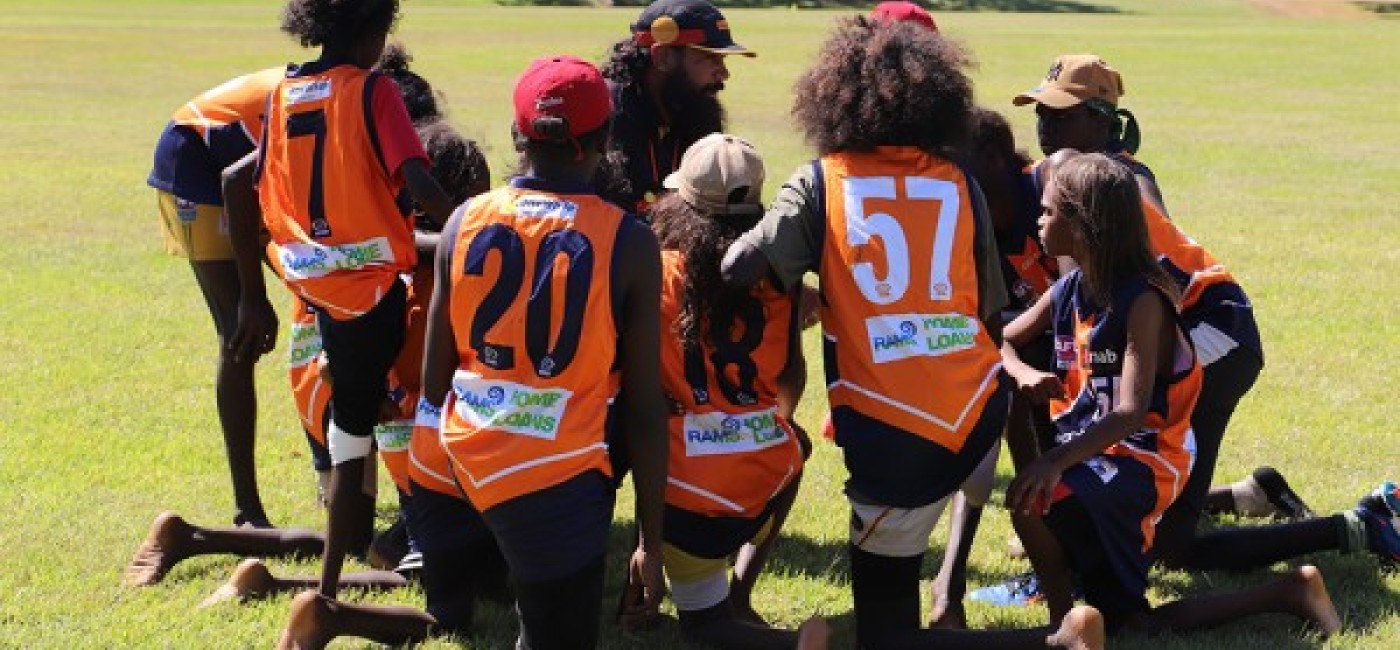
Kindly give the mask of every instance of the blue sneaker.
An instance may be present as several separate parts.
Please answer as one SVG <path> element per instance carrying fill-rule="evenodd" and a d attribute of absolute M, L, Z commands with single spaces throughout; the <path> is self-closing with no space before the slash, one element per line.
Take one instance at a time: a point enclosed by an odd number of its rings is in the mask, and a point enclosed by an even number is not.
<path fill-rule="evenodd" d="M 1034 572 L 1027 572 L 1010 578 L 1002 583 L 975 589 L 969 594 L 969 598 L 973 601 L 986 603 L 999 606 L 1023 606 L 1041 602 L 1045 598 L 1040 591 L 1038 578 Z"/>
<path fill-rule="evenodd" d="M 1397 529 L 1400 519 L 1400 486 L 1393 482 L 1387 481 L 1360 501 L 1355 512 L 1365 524 L 1369 549 L 1381 559 L 1383 564 L 1393 566 L 1400 563 L 1400 533 Z"/>

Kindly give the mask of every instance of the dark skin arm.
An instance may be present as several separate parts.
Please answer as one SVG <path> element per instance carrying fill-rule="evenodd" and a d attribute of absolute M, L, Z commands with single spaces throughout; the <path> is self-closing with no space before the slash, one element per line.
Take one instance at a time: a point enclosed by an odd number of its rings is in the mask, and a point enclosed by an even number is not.
<path fill-rule="evenodd" d="M 1034 305 L 1005 326 L 1003 331 L 1004 339 L 1001 345 L 1004 369 L 1015 382 L 1017 389 L 1037 404 L 1045 404 L 1050 398 L 1064 398 L 1064 387 L 1054 374 L 1032 367 L 1021 360 L 1017 348 L 1026 345 L 1051 326 L 1053 303 L 1051 292 L 1046 291 Z"/>
<path fill-rule="evenodd" d="M 805 324 L 800 322 L 802 310 L 802 295 L 808 288 L 803 284 L 788 293 L 793 305 L 792 325 L 789 332 L 787 361 L 783 369 L 777 378 L 777 396 L 778 415 L 787 420 L 799 437 L 804 454 L 809 454 L 812 447 L 810 437 L 804 429 L 797 424 L 795 417 L 796 409 L 804 392 L 807 379 L 807 368 L 802 344 L 801 331 Z"/>
<path fill-rule="evenodd" d="M 435 226 L 443 226 L 452 213 L 454 205 L 442 188 L 431 175 L 428 164 L 425 160 L 414 158 L 405 161 L 400 167 L 399 172 L 405 182 L 405 186 L 420 208 L 429 218 Z"/>
<path fill-rule="evenodd" d="M 257 158 L 256 150 L 223 171 L 222 184 L 231 242 L 240 284 L 240 292 L 237 325 L 227 344 L 235 360 L 255 359 L 269 352 L 275 347 L 278 324 L 277 316 L 269 300 L 261 266 L 263 248 L 259 242 L 262 222 L 260 205 L 253 180 Z"/>
<path fill-rule="evenodd" d="M 639 611 L 656 611 L 665 592 L 661 562 L 662 524 L 669 446 L 666 405 L 660 374 L 660 247 L 652 231 L 640 222 L 628 221 L 621 230 L 617 246 L 621 252 L 614 275 L 618 284 L 614 291 L 621 304 L 618 338 L 618 358 L 622 375 L 619 402 L 626 404 L 618 424 L 627 439 L 636 497 L 636 518 L 640 532 L 640 542 L 629 563 L 628 593 L 624 601 Z"/>
<path fill-rule="evenodd" d="M 453 248 L 460 226 L 462 212 L 458 210 L 449 220 L 440 236 L 434 262 L 435 282 L 427 313 L 424 356 L 421 383 L 426 399 L 440 407 L 451 388 L 452 377 L 460 362 L 450 315 L 451 288 L 450 265 Z"/>
<path fill-rule="evenodd" d="M 1155 382 L 1171 361 L 1173 324 L 1162 299 L 1154 293 L 1147 292 L 1137 298 L 1130 310 L 1121 382 L 1111 411 L 1093 424 L 1074 440 L 1048 451 L 1021 471 L 1009 487 L 1007 493 L 1007 508 L 1029 514 L 1037 510 L 1041 515 L 1047 511 L 1054 488 L 1065 470 L 1098 454 L 1140 428 L 1145 417 Z"/>

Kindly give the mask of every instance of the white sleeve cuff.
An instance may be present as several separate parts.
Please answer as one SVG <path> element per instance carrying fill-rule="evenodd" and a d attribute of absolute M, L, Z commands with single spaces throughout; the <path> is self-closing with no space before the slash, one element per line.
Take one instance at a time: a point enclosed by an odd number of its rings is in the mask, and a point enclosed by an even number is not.
<path fill-rule="evenodd" d="M 356 436 L 345 431 L 332 422 L 328 431 L 328 446 L 333 466 L 349 461 L 368 457 L 373 449 L 373 437 L 369 435 Z"/>

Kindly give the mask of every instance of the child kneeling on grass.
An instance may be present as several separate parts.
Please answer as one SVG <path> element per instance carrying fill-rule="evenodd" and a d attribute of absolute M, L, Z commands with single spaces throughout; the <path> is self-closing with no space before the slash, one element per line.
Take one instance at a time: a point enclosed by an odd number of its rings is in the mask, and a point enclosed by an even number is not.
<path fill-rule="evenodd" d="M 1080 268 L 1065 276 L 1029 310 L 1006 327 L 1002 351 L 1006 367 L 1020 390 L 1034 400 L 1049 402 L 1058 445 L 1024 468 L 1008 488 L 1007 506 L 1040 580 L 1054 622 L 1067 614 L 1072 604 L 1070 572 L 1077 574 L 1088 603 L 1100 610 L 1110 633 L 1131 626 L 1151 632 L 1201 628 L 1264 612 L 1291 613 L 1330 635 L 1341 625 L 1318 569 L 1307 565 L 1276 581 L 1239 592 L 1186 599 L 1153 609 L 1145 596 L 1154 532 L 1164 510 L 1181 494 L 1195 457 L 1190 418 L 1201 386 L 1201 369 L 1178 318 L 1178 290 L 1151 254 L 1139 190 L 1131 169 L 1100 153 L 1072 157 L 1059 167 L 1043 193 L 1040 238 L 1047 254 L 1071 256 Z M 1015 349 L 1049 327 L 1054 328 L 1053 372 L 1041 372 L 1024 363 Z"/>

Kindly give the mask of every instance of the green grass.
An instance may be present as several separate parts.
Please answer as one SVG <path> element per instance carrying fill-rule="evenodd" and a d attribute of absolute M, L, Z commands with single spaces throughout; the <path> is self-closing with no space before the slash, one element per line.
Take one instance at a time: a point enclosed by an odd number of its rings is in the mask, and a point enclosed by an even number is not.
<path fill-rule="evenodd" d="M 193 606 L 232 569 L 234 558 L 204 558 L 183 563 L 157 588 L 120 589 L 119 575 L 155 512 L 173 508 L 198 523 L 225 524 L 231 499 L 212 400 L 213 332 L 186 265 L 161 253 L 152 193 L 143 183 L 155 137 L 176 105 L 234 74 L 306 56 L 275 29 L 280 2 L 24 2 L 0 0 L 0 143 L 0 226 L 19 251 L 0 279 L 0 481 L 7 503 L 0 531 L 0 647 L 73 648 L 269 647 L 283 621 L 288 599 L 197 612 Z M 1391 20 L 1286 20 L 1225 0 L 1184 3 L 1131 0 L 1119 14 L 948 14 L 937 17 L 942 28 L 977 52 L 979 100 L 1008 112 L 1024 146 L 1034 143 L 1031 111 L 1010 107 L 1009 97 L 1035 83 L 1058 52 L 1095 50 L 1125 73 L 1129 106 L 1145 127 L 1143 158 L 1153 165 L 1179 223 L 1229 263 L 1256 303 L 1269 364 L 1231 426 L 1217 476 L 1232 480 L 1264 461 L 1282 469 L 1320 511 L 1344 509 L 1384 477 L 1397 475 L 1393 360 L 1400 358 L 1400 320 L 1392 314 L 1400 275 L 1400 213 L 1393 192 L 1400 173 L 1400 90 L 1391 65 L 1400 53 Z M 418 0 L 407 3 L 399 34 L 417 55 L 417 68 L 446 93 L 455 123 L 483 144 L 498 175 L 509 166 L 508 95 L 515 75 L 535 56 L 565 51 L 596 60 L 635 16 L 635 10 L 512 8 Z M 733 131 L 754 139 L 769 161 L 770 191 L 809 155 L 787 116 L 792 85 L 838 12 L 728 11 L 737 38 L 762 56 L 733 62 L 727 102 Z M 845 535 L 841 461 L 835 447 L 818 448 L 784 542 L 757 593 L 758 610 L 778 623 L 794 624 L 814 611 L 834 618 L 843 646 L 851 645 L 849 578 L 840 554 Z M 270 513 L 282 525 L 322 526 L 304 444 L 292 410 L 278 353 L 260 367 L 260 482 Z M 1371 557 L 1312 557 L 1322 568 L 1348 627 L 1328 648 L 1393 648 L 1400 644 L 1400 577 L 1379 577 Z M 1262 617 L 1207 633 L 1159 640 L 1123 639 L 1122 648 L 1300 648 L 1324 645 L 1282 617 Z M 1010 529 L 1004 509 L 989 508 L 971 563 L 974 587 L 1025 568 L 1002 554 Z M 1157 573 L 1154 600 L 1263 581 L 1268 571 L 1243 574 Z M 473 648 L 509 648 L 514 624 L 503 609 L 487 608 Z M 973 607 L 970 621 L 979 628 L 1043 623 L 1043 611 Z M 673 623 L 652 634 L 629 637 L 606 625 L 606 648 L 672 647 L 680 644 Z M 819 364 L 800 419 L 815 429 L 823 407 Z M 404 592 L 365 599 L 421 605 L 420 593 Z M 278 573 L 313 571 L 314 563 L 277 563 Z M 630 500 L 624 494 L 618 520 L 630 521 Z M 615 597 L 617 571 L 610 572 L 608 600 Z M 622 560 L 620 531 L 612 565 Z"/>

